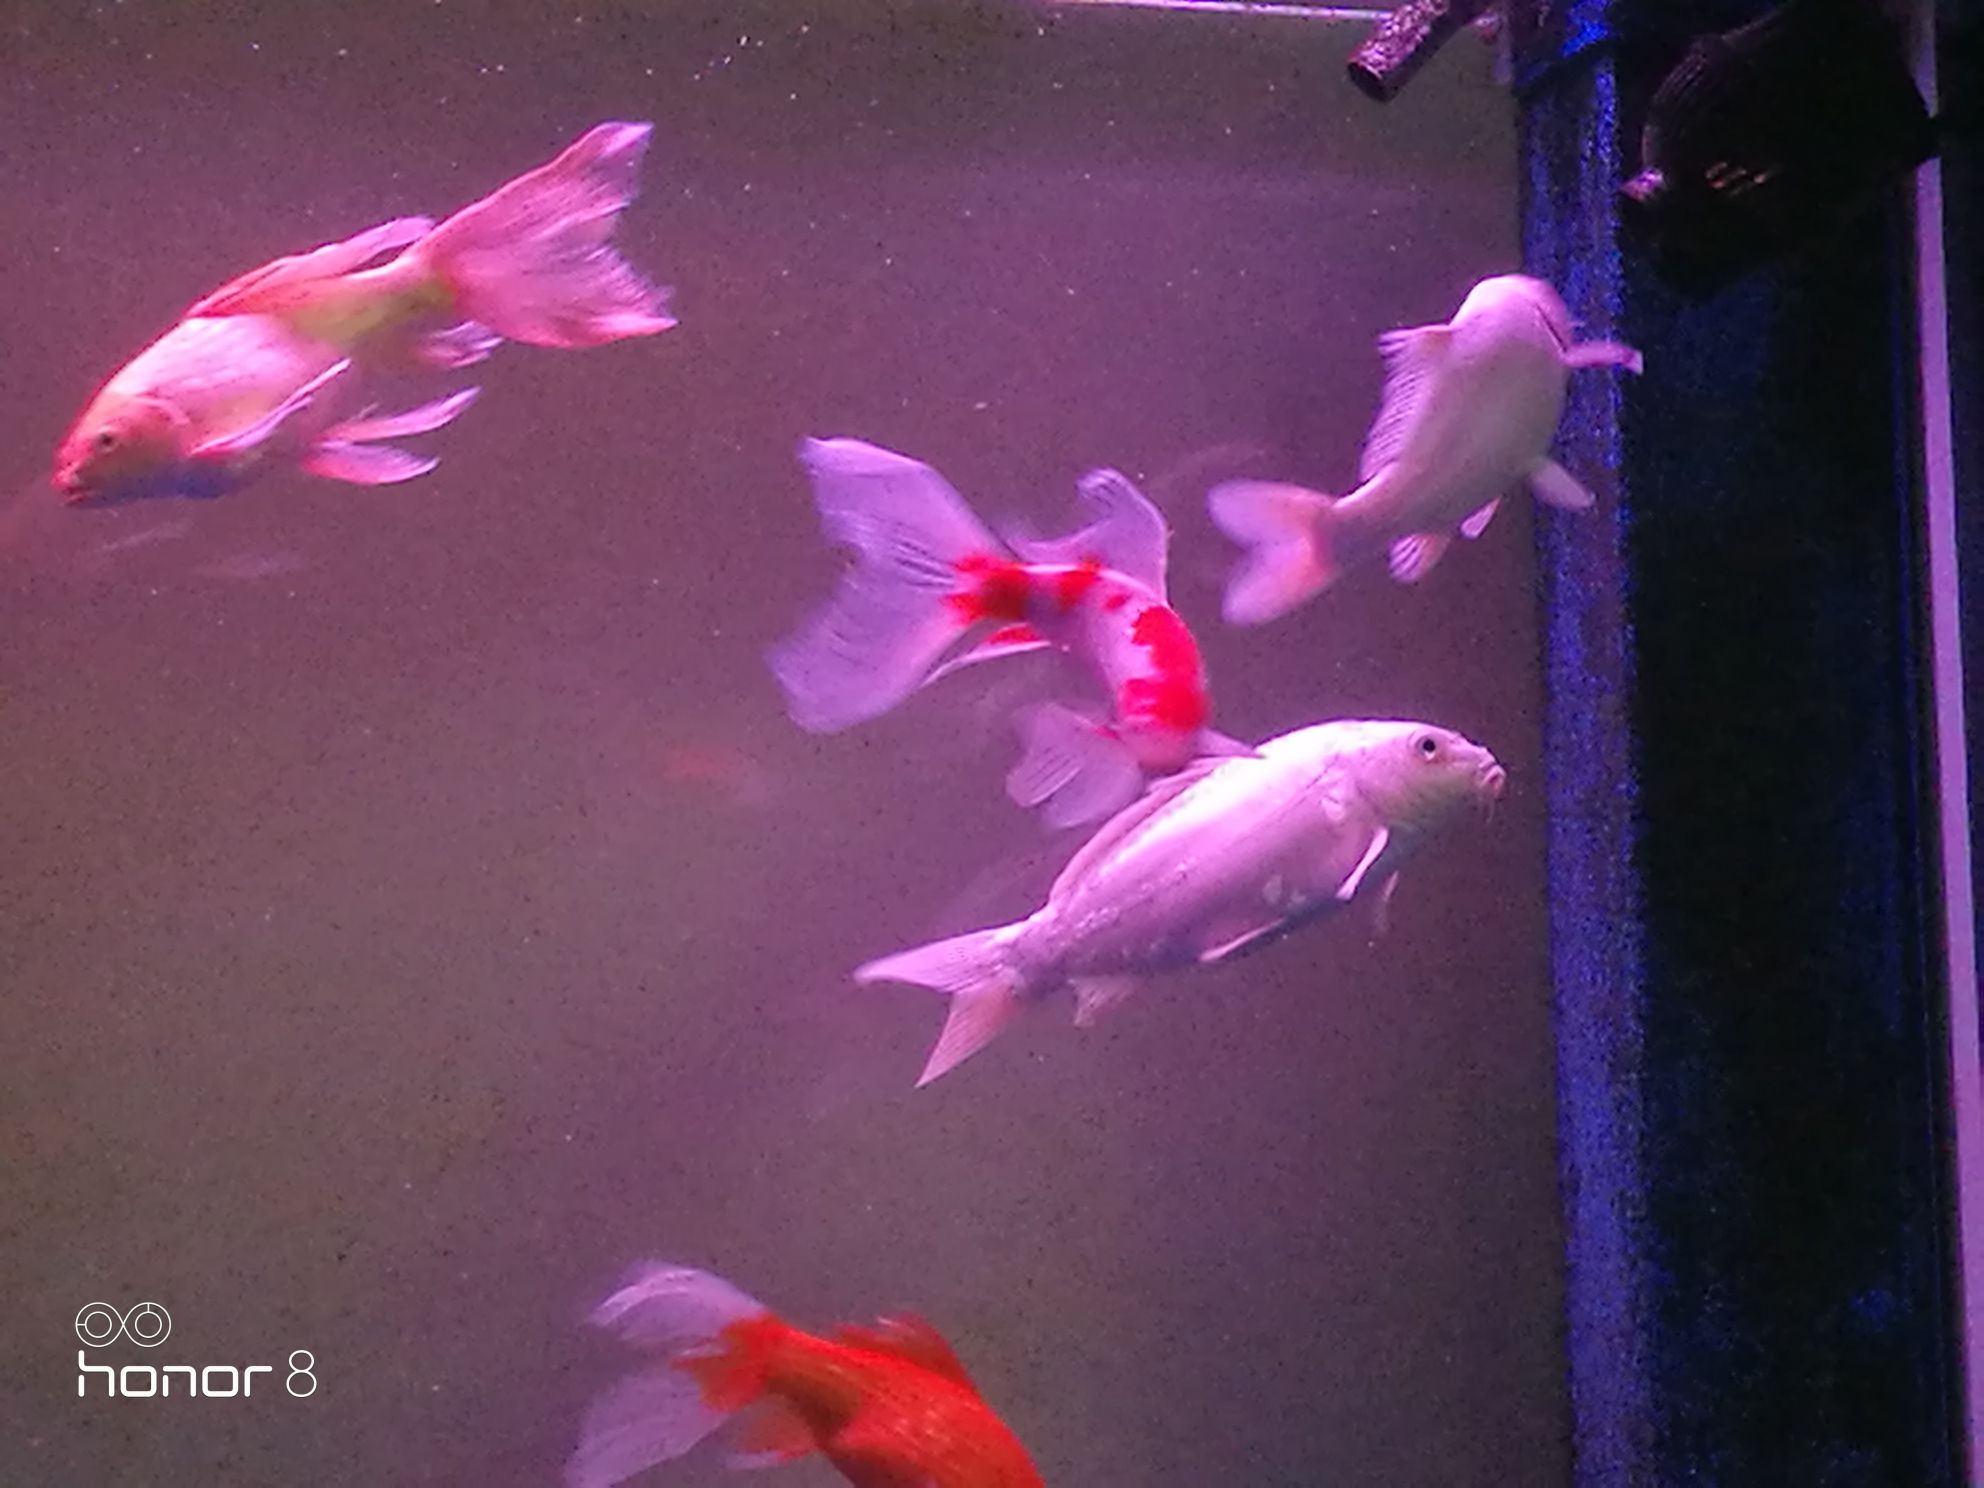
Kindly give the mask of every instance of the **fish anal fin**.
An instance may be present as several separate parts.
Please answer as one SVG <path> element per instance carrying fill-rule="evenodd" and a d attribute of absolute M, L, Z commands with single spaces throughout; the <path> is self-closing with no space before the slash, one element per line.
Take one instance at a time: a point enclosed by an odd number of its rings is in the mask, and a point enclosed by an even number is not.
<path fill-rule="evenodd" d="M 935 1480 L 929 1468 L 905 1464 L 903 1446 L 893 1420 L 877 1421 L 860 1413 L 821 1448 L 828 1461 L 856 1488 L 934 1488 Z"/>
<path fill-rule="evenodd" d="M 872 1325 L 845 1325 L 837 1330 L 836 1337 L 850 1346 L 896 1357 L 975 1392 L 977 1387 L 948 1341 L 932 1324 L 916 1314 L 903 1313 L 881 1317 Z"/>
<path fill-rule="evenodd" d="M 464 321 L 420 335 L 412 344 L 410 358 L 418 366 L 435 370 L 457 370 L 485 361 L 502 343 L 502 338 L 475 321 Z"/>
<path fill-rule="evenodd" d="M 346 443 L 333 440 L 317 443 L 301 461 L 302 468 L 317 476 L 350 484 L 368 486 L 395 484 L 416 478 L 433 470 L 439 463 L 437 458 L 417 455 L 387 445 Z"/>
<path fill-rule="evenodd" d="M 1417 533 L 1401 538 L 1391 546 L 1388 556 L 1389 570 L 1395 580 L 1405 583 L 1418 583 L 1436 566 L 1451 544 L 1452 538 L 1444 533 Z"/>
<path fill-rule="evenodd" d="M 280 257 L 242 275 L 208 294 L 185 312 L 188 318 L 276 312 L 291 307 L 301 287 L 356 271 L 380 255 L 406 248 L 433 229 L 432 218 L 406 216 L 383 223 L 339 242 L 324 245 L 303 254 Z"/>
<path fill-rule="evenodd" d="M 1358 862 L 1336 891 L 1335 898 L 1341 902 L 1348 903 L 1355 897 L 1371 870 L 1382 856 L 1390 841 L 1390 833 L 1387 827 L 1380 825 L 1375 830 Z"/>
<path fill-rule="evenodd" d="M 1501 498 L 1497 498 L 1487 503 L 1469 516 L 1461 523 L 1460 530 L 1462 536 L 1470 540 L 1478 539 L 1490 524 L 1497 512 L 1501 503 Z"/>
<path fill-rule="evenodd" d="M 1453 333 L 1447 324 L 1387 330 L 1377 340 L 1384 366 L 1384 383 L 1379 410 L 1366 437 L 1359 468 L 1359 481 L 1367 481 L 1396 459 L 1416 420 L 1436 374 L 1445 361 Z"/>
<path fill-rule="evenodd" d="M 1596 503 L 1593 494 L 1556 462 L 1544 458 L 1530 470 L 1528 478 L 1533 494 L 1543 504 L 1565 510 L 1581 511 L 1589 509 Z"/>
<path fill-rule="evenodd" d="M 1085 1029 L 1095 1026 L 1100 1020 L 1141 988 L 1142 978 L 1133 974 L 1074 977 L 1073 986 L 1077 1001 L 1074 1023 L 1076 1027 Z"/>
<path fill-rule="evenodd" d="M 807 1423 L 779 1398 L 768 1394 L 749 1408 L 733 1451 L 726 1462 L 733 1468 L 750 1469 L 772 1467 L 798 1460 L 819 1449 Z"/>

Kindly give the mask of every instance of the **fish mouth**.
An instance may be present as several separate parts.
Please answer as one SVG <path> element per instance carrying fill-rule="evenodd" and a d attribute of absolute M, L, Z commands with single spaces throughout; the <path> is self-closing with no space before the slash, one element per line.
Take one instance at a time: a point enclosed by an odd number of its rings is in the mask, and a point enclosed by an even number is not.
<path fill-rule="evenodd" d="M 78 464 L 66 463 L 56 464 L 50 483 L 66 502 L 73 504 L 85 502 L 97 494 L 96 486 L 83 473 Z"/>
<path fill-rule="evenodd" d="M 1476 783 L 1482 802 L 1492 815 L 1494 806 L 1504 794 L 1507 784 L 1507 770 L 1498 763 L 1491 761 L 1482 766 L 1477 774 Z"/>

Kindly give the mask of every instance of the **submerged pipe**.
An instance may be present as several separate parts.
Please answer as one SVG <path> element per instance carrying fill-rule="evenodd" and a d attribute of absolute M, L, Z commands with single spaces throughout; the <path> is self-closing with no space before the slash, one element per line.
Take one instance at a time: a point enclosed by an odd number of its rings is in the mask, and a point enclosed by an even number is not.
<path fill-rule="evenodd" d="M 1374 101 L 1389 102 L 1436 51 L 1491 4 L 1493 0 L 1408 0 L 1382 19 L 1345 66 L 1351 82 Z"/>

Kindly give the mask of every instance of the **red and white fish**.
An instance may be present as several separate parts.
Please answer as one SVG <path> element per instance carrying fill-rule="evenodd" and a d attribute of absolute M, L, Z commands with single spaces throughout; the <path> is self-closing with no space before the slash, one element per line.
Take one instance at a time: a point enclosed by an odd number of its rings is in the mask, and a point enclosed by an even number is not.
<path fill-rule="evenodd" d="M 659 1360 L 618 1383 L 592 1403 L 564 1477 L 567 1488 L 605 1488 L 688 1452 L 736 1413 L 749 1412 L 735 1467 L 766 1467 L 819 1453 L 857 1488 L 1041 1488 L 1041 1478 L 1021 1443 L 986 1402 L 947 1342 L 929 1324 L 910 1316 L 884 1318 L 871 1327 L 844 1327 L 826 1338 L 795 1328 L 729 1283 L 707 1272 L 653 1263 L 642 1266 L 590 1316 L 591 1323 Z"/>
<path fill-rule="evenodd" d="M 619 213 L 634 196 L 651 125 L 609 122 L 591 130 L 557 157 L 437 225 L 425 217 L 402 218 L 243 275 L 193 305 L 177 325 L 113 376 L 90 403 L 57 452 L 53 480 L 70 503 L 104 503 L 151 495 L 213 496 L 236 488 L 273 464 L 293 463 L 327 478 L 368 485 L 408 480 L 437 464 L 379 442 L 439 428 L 454 419 L 477 395 L 473 387 L 396 415 L 337 418 L 355 373 L 368 368 L 459 368 L 484 360 L 503 339 L 555 347 L 588 347 L 669 329 L 665 290 L 652 285 L 605 242 Z"/>
<path fill-rule="evenodd" d="M 795 722 L 812 732 L 835 732 L 878 716 L 927 683 L 966 665 L 1052 648 L 1082 662 L 1110 699 L 1107 719 L 1088 718 L 1059 703 L 1034 704 L 1017 717 L 1025 752 L 1006 780 L 1010 796 L 1059 827 L 1100 818 L 1136 797 L 1147 774 L 1168 775 L 1198 757 L 1252 752 L 1206 726 L 1212 706 L 1197 641 L 1164 597 L 1168 533 L 1162 516 L 1120 472 L 1099 469 L 1082 478 L 1078 493 L 1095 520 L 1063 539 L 998 539 L 933 467 L 871 444 L 843 438 L 806 441 L 801 448 L 828 539 L 851 547 L 856 560 L 823 610 L 770 654 Z"/>
<path fill-rule="evenodd" d="M 1382 403 L 1365 442 L 1356 490 L 1339 498 L 1294 485 L 1249 480 L 1224 483 L 1208 493 L 1211 514 L 1224 533 L 1250 550 L 1228 585 L 1223 614 L 1233 623 L 1258 624 L 1286 613 L 1319 594 L 1349 568 L 1384 557 L 1394 578 L 1406 583 L 1421 580 L 1448 550 L 1456 533 L 1473 540 L 1487 528 L 1504 496 L 1525 483 L 1544 504 L 1575 510 L 1591 507 L 1594 497 L 1547 454 L 1562 412 L 1570 370 L 1609 366 L 1641 371 L 1640 353 L 1613 342 L 1574 343 L 1569 312 L 1552 286 L 1526 275 L 1502 275 L 1476 283 L 1448 324 L 1392 330 L 1378 339 L 1386 370 Z"/>

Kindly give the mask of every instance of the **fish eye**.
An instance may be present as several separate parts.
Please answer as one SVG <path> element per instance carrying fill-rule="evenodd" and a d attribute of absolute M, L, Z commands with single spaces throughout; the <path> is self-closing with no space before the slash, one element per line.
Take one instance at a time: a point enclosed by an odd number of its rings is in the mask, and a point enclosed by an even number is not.
<path fill-rule="evenodd" d="M 108 450 L 117 444 L 117 433 L 111 429 L 105 429 L 98 432 L 92 440 L 93 447 L 100 451 Z"/>
<path fill-rule="evenodd" d="M 1430 734 L 1423 734 L 1416 740 L 1415 745 L 1417 751 L 1422 758 L 1430 761 L 1438 757 L 1439 751 L 1439 743 L 1436 737 Z"/>

